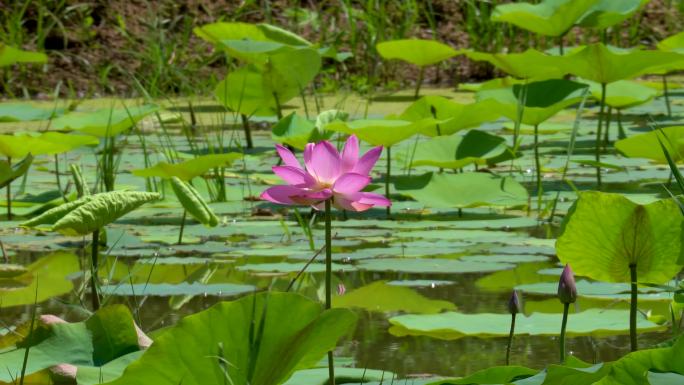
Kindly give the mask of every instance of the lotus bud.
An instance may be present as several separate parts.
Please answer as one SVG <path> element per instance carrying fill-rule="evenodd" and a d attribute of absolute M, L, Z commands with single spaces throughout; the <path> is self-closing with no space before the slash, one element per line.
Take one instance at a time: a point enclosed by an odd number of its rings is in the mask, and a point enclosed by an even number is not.
<path fill-rule="evenodd" d="M 577 290 L 576 286 L 573 272 L 570 265 L 566 264 L 564 268 L 559 281 L 558 292 L 558 297 L 561 303 L 567 304 L 576 302 L 577 296 Z"/>
<path fill-rule="evenodd" d="M 339 283 L 337 289 L 337 294 L 340 295 L 340 296 L 345 294 L 346 292 L 346 288 L 344 284 L 343 283 Z"/>
<path fill-rule="evenodd" d="M 508 303 L 508 309 L 510 313 L 514 315 L 522 312 L 522 305 L 518 293 L 515 289 L 512 293 Z"/>

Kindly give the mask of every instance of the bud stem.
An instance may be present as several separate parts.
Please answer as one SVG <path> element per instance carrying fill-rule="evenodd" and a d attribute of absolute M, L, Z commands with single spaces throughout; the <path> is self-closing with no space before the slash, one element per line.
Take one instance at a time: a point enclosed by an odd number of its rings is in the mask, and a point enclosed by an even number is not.
<path fill-rule="evenodd" d="M 331 199 L 327 199 L 325 202 L 325 237 L 326 267 L 326 273 L 325 282 L 326 286 L 325 305 L 325 309 L 331 309 L 332 283 L 332 259 L 331 214 Z M 328 357 L 329 385 L 335 385 L 334 362 L 333 351 L 328 351 Z"/>
<path fill-rule="evenodd" d="M 510 315 L 512 316 L 511 320 L 511 323 L 506 353 L 506 365 L 510 365 L 510 355 L 515 328 L 516 318 L 516 314 L 514 313 Z"/>
<path fill-rule="evenodd" d="M 565 345 L 566 339 L 566 331 L 567 323 L 569 308 L 570 303 L 563 303 L 564 306 L 562 322 L 560 337 L 560 362 L 562 365 L 565 361 L 566 351 Z"/>

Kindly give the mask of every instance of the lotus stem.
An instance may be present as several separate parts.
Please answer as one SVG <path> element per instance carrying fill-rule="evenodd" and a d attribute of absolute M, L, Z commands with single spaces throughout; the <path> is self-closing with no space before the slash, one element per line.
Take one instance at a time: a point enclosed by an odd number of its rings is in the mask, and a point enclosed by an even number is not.
<path fill-rule="evenodd" d="M 606 83 L 601 83 L 601 91 L 602 89 L 601 97 L 600 108 L 597 126 L 596 138 L 595 145 L 595 159 L 597 163 L 596 167 L 596 171 L 597 187 L 600 191 L 601 187 L 601 168 L 600 164 L 601 158 L 601 135 L 606 96 L 606 90 L 607 86 Z"/>
<path fill-rule="evenodd" d="M 186 221 L 187 210 L 183 210 L 183 213 L 181 223 L 178 240 L 177 244 L 180 245 L 182 244 L 182 240 L 183 238 L 185 221 Z"/>
<path fill-rule="evenodd" d="M 332 285 L 332 248 L 331 225 L 331 199 L 327 199 L 325 202 L 325 247 L 326 255 L 325 300 L 325 309 L 331 309 Z M 334 362 L 333 351 L 328 351 L 328 357 L 329 385 L 335 385 Z"/>
<path fill-rule="evenodd" d="M 565 361 L 566 353 L 566 329 L 570 303 L 564 303 L 563 317 L 562 320 L 561 330 L 559 342 L 560 346 L 560 362 L 562 365 Z"/>
<path fill-rule="evenodd" d="M 11 181 L 7 183 L 6 190 L 6 196 L 7 214 L 7 218 L 8 220 L 12 220 L 12 216 L 11 195 Z M 11 157 L 7 157 L 7 161 L 10 169 L 12 165 L 12 161 Z"/>
<path fill-rule="evenodd" d="M 68 202 L 68 201 L 63 190 L 62 189 L 60 176 L 59 171 L 59 165 L 58 154 L 54 154 L 55 167 L 55 171 L 57 187 L 65 203 Z"/>
<path fill-rule="evenodd" d="M 245 114 L 241 114 L 241 118 L 245 136 L 247 149 L 252 149 L 253 147 L 253 143 L 248 118 Z"/>
<path fill-rule="evenodd" d="M 390 192 L 390 188 L 391 166 L 391 146 L 387 146 L 387 162 L 386 166 L 385 187 L 385 195 L 389 200 Z M 387 218 L 389 218 L 391 214 L 391 207 L 387 206 L 386 210 L 386 214 Z"/>
<path fill-rule="evenodd" d="M 424 77 L 424 70 L 425 70 L 424 66 L 420 66 L 418 77 L 416 84 L 414 95 L 414 99 L 418 99 L 420 95 L 420 90 Z"/>
<path fill-rule="evenodd" d="M 638 350 L 637 339 L 637 301 L 638 297 L 637 284 L 637 264 L 629 264 L 630 271 L 631 289 L 630 314 L 630 351 L 633 352 Z"/>
<path fill-rule="evenodd" d="M 276 113 L 278 120 L 281 120 L 283 118 L 282 111 L 282 106 L 281 106 L 279 98 L 276 92 L 273 92 L 273 96 L 276 107 Z"/>
<path fill-rule="evenodd" d="M 99 294 L 97 288 L 98 255 L 99 247 L 99 229 L 92 232 L 91 257 L 91 295 L 93 311 L 97 311 L 100 307 Z"/>
<path fill-rule="evenodd" d="M 537 205 L 538 215 L 541 215 L 542 196 L 543 192 L 542 184 L 541 171 L 541 166 L 539 156 L 538 128 L 538 125 L 534 125 L 534 147 L 535 165 L 536 171 L 537 193 Z"/>
<path fill-rule="evenodd" d="M 668 117 L 671 118 L 672 116 L 671 105 L 669 96 L 668 87 L 667 75 L 663 74 L 662 76 L 663 92 L 665 98 L 667 113 Z"/>
<path fill-rule="evenodd" d="M 612 107 L 608 107 L 607 115 L 605 123 L 604 137 L 603 144 L 603 151 L 605 152 L 610 141 L 610 128 L 612 121 Z"/>
<path fill-rule="evenodd" d="M 560 56 L 564 56 L 564 34 L 558 37 L 559 52 Z"/>
<path fill-rule="evenodd" d="M 515 327 L 516 319 L 517 314 L 513 313 L 515 314 L 511 314 L 511 322 L 510 329 L 507 346 L 506 355 L 506 365 L 510 365 L 510 354 L 512 346 L 513 339 L 515 331 Z"/>

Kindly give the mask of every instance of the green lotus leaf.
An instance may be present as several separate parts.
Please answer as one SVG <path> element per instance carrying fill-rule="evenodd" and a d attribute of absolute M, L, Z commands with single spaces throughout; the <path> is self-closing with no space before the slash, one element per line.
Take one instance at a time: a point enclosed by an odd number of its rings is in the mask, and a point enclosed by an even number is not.
<path fill-rule="evenodd" d="M 483 273 L 514 269 L 515 264 L 506 263 L 456 260 L 443 258 L 379 258 L 375 259 L 367 259 L 361 260 L 357 266 L 359 270 L 363 270 L 379 272 L 384 272 L 393 271 L 405 273 L 422 274 L 454 274 Z"/>
<path fill-rule="evenodd" d="M 33 161 L 33 156 L 29 154 L 16 164 L 10 165 L 10 163 L 6 161 L 0 161 L 0 188 L 3 188 L 9 184 L 16 179 L 24 175 L 29 169 Z"/>
<path fill-rule="evenodd" d="M 516 84 L 525 84 L 527 81 L 523 79 L 520 79 L 509 76 L 503 77 L 491 79 L 480 83 L 462 83 L 458 85 L 458 90 L 468 91 L 475 92 L 482 90 L 499 88 L 503 88 L 512 86 Z"/>
<path fill-rule="evenodd" d="M 112 381 L 120 377 L 127 366 L 141 357 L 144 352 L 145 351 L 139 350 L 114 359 L 100 366 L 95 366 L 77 365 L 76 382 L 79 385 L 97 385 Z"/>
<path fill-rule="evenodd" d="M 649 371 L 647 375 L 648 383 L 651 385 L 678 385 L 684 383 L 684 375 L 676 373 L 663 373 L 659 372 Z"/>
<path fill-rule="evenodd" d="M 579 197 L 570 210 L 564 221 L 562 231 L 556 242 L 556 251 L 561 262 L 571 265 L 576 274 L 598 280 L 609 282 L 631 282 L 630 271 L 630 264 L 636 265 L 638 282 L 661 284 L 671 279 L 682 269 L 677 262 L 684 254 L 682 248 L 682 217 L 676 202 L 670 198 L 643 205 L 638 204 L 619 194 L 588 191 L 579 193 Z"/>
<path fill-rule="evenodd" d="M 606 105 L 618 109 L 625 109 L 647 103 L 654 99 L 660 93 L 657 89 L 634 81 L 626 80 L 620 80 L 607 85 L 606 92 Z M 590 92 L 595 99 L 600 101 L 602 92 L 600 83 L 584 80 L 590 87 Z"/>
<path fill-rule="evenodd" d="M 307 143 L 318 142 L 329 137 L 331 135 L 324 135 L 313 122 L 300 116 L 293 112 L 290 115 L 286 116 L 273 126 L 271 136 L 273 140 L 278 143 L 286 144 L 298 149 L 304 149 Z M 335 120 L 331 117 L 330 122 Z M 328 122 L 319 123 L 324 125 Z"/>
<path fill-rule="evenodd" d="M 468 104 L 460 104 L 440 96 L 429 95 L 422 97 L 408 107 L 399 117 L 400 119 L 413 122 L 418 122 L 426 119 L 435 118 L 438 122 L 432 125 L 425 125 L 421 133 L 428 136 L 449 135 L 464 129 L 478 126 L 483 123 L 497 120 L 501 115 L 497 109 L 497 104 L 489 100 L 485 101 Z"/>
<path fill-rule="evenodd" d="M 601 43 L 596 43 L 581 48 L 562 58 L 563 71 L 594 82 L 607 84 L 622 80 L 630 79 L 646 73 L 660 70 L 684 61 L 684 55 L 673 52 L 638 50 L 621 50 L 612 48 Z"/>
<path fill-rule="evenodd" d="M 50 154 L 59 154 L 68 152 L 83 146 L 95 146 L 99 144 L 99 140 L 93 136 L 73 134 L 67 134 L 51 131 L 42 133 L 35 138 L 48 143 L 51 145 L 51 149 L 43 153 Z"/>
<path fill-rule="evenodd" d="M 206 226 L 211 227 L 215 227 L 219 222 L 218 218 L 194 187 L 187 183 L 176 177 L 171 177 L 171 185 L 176 196 L 185 210 L 195 219 Z"/>
<path fill-rule="evenodd" d="M 463 378 L 451 379 L 441 379 L 437 381 L 428 383 L 427 385 L 433 385 L 460 384 L 464 385 L 481 384 L 507 384 L 517 380 L 535 375 L 539 371 L 521 366 L 512 366 L 497 366 L 481 370 Z"/>
<path fill-rule="evenodd" d="M 214 90 L 214 94 L 219 102 L 232 111 L 238 112 L 247 116 L 258 115 L 273 115 L 276 107 L 272 92 L 266 85 L 262 74 L 255 66 L 243 66 L 229 73 L 225 79 L 218 83 Z"/>
<path fill-rule="evenodd" d="M 457 55 L 458 52 L 449 46 L 434 40 L 412 39 L 406 39 L 402 40 L 395 40 L 382 42 L 377 44 L 376 48 L 379 54 L 385 59 L 398 59 L 421 67 L 435 64 L 442 61 Z"/>
<path fill-rule="evenodd" d="M 397 286 L 388 284 L 384 281 L 377 281 L 367 285 L 353 290 L 341 295 L 333 297 L 332 303 L 332 307 L 361 308 L 371 311 L 382 312 L 394 312 L 401 311 L 413 313 L 427 314 L 438 313 L 444 310 L 455 310 L 455 305 L 451 302 L 439 300 L 433 300 L 426 297 L 407 287 Z"/>
<path fill-rule="evenodd" d="M 52 224 L 51 230 L 60 232 L 66 235 L 86 235 L 101 228 L 142 205 L 159 199 L 160 195 L 156 193 L 128 191 L 114 191 L 85 196 L 75 201 L 64 204 L 49 210 L 39 216 L 22 223 L 22 227 L 34 227 L 46 224 Z"/>
<path fill-rule="evenodd" d="M 512 76 L 523 79 L 540 80 L 560 78 L 567 74 L 560 65 L 563 61 L 563 57 L 549 55 L 534 49 L 529 49 L 521 53 L 511 53 L 507 54 L 501 53 L 494 54 L 482 52 L 470 51 L 464 51 L 465 55 L 471 59 L 477 61 L 486 61 L 503 71 Z"/>
<path fill-rule="evenodd" d="M 633 15 L 651 0 L 600 0 L 595 4 L 582 16 L 577 25 L 590 28 L 605 29 L 620 23 Z"/>
<path fill-rule="evenodd" d="M 269 89 L 276 93 L 279 99 L 279 103 L 282 105 L 295 96 L 300 94 L 319 72 L 322 65 L 321 57 L 316 50 L 309 48 L 299 48 L 276 53 L 269 56 L 269 59 L 264 70 L 264 75 L 265 83 Z"/>
<path fill-rule="evenodd" d="M 256 24 L 237 22 L 216 22 L 194 28 L 193 32 L 204 40 L 214 44 L 220 45 L 221 41 L 237 41 L 241 40 L 268 41 L 294 46 L 309 46 L 312 44 L 300 36 L 291 32 L 275 26 L 263 23 L 261 24 Z"/>
<path fill-rule="evenodd" d="M 668 382 L 655 382 L 651 380 L 655 378 L 650 374 L 653 372 L 665 373 L 672 372 L 679 374 L 684 374 L 684 364 L 681 359 L 684 354 L 684 338 L 679 338 L 672 347 L 653 349 L 648 349 L 630 353 L 612 363 L 610 373 L 605 377 L 598 381 L 592 384 L 596 385 L 642 385 L 648 383 L 652 385 L 664 385 Z M 662 378 L 656 380 L 666 380 Z"/>
<path fill-rule="evenodd" d="M 122 108 L 105 108 L 90 112 L 72 112 L 54 119 L 52 123 L 52 127 L 57 130 L 74 130 L 100 137 L 108 137 L 115 136 L 127 130 L 147 116 L 159 110 L 159 106 L 147 104 L 138 107 Z"/>
<path fill-rule="evenodd" d="M 671 51 L 675 52 L 684 53 L 684 31 L 678 33 L 668 37 L 668 38 L 664 39 L 657 44 L 658 49 L 662 51 Z"/>
<path fill-rule="evenodd" d="M 680 162 L 684 157 L 684 126 L 671 126 L 663 128 L 658 131 L 650 131 L 645 133 L 634 135 L 624 139 L 619 140 L 615 143 L 615 147 L 625 156 L 636 158 L 646 158 L 659 163 L 667 163 L 667 159 L 660 144 L 658 138 L 660 138 L 668 153 L 675 162 Z"/>
<path fill-rule="evenodd" d="M 47 109 L 36 107 L 29 103 L 0 103 L 0 122 L 19 122 L 30 121 L 47 120 L 63 114 L 65 110 L 54 108 Z"/>
<path fill-rule="evenodd" d="M 54 144 L 29 135 L 4 135 L 0 134 L 0 154 L 10 158 L 23 158 L 30 154 L 35 155 L 33 156 L 51 153 L 54 148 Z"/>
<path fill-rule="evenodd" d="M 94 196 L 83 196 L 77 200 L 65 203 L 46 211 L 41 214 L 26 221 L 21 224 L 22 227 L 31 228 L 35 228 L 44 225 L 51 225 L 55 223 L 72 211 L 92 200 Z"/>
<path fill-rule="evenodd" d="M 81 366 L 99 367 L 114 359 L 139 350 L 137 334 L 131 313 L 124 305 L 113 305 L 101 309 L 85 321 L 76 323 L 57 323 L 38 327 L 43 329 L 36 332 L 37 338 L 29 338 L 8 349 L 0 350 L 0 356 L 4 370 L 0 372 L 0 381 L 11 382 L 20 376 L 26 351 L 28 345 L 28 357 L 25 374 L 31 374 L 58 364 L 69 364 Z"/>
<path fill-rule="evenodd" d="M 361 140 L 376 146 L 380 145 L 388 147 L 398 143 L 424 130 L 428 126 L 434 126 L 436 120 L 432 119 L 424 119 L 414 122 L 397 119 L 362 119 L 348 122 L 336 121 L 326 125 L 324 130 L 339 132 L 351 135 L 354 134 Z"/>
<path fill-rule="evenodd" d="M 233 152 L 224 154 L 212 154 L 199 156 L 189 160 L 174 164 L 170 164 L 162 161 L 151 167 L 143 169 L 137 169 L 132 171 L 133 174 L 140 177 L 153 177 L 168 178 L 177 177 L 184 181 L 188 181 L 196 177 L 203 175 L 212 169 L 219 167 L 226 167 L 231 165 L 234 161 L 242 158 L 242 154 Z"/>
<path fill-rule="evenodd" d="M 486 90 L 477 92 L 476 96 L 479 101 L 494 100 L 499 104 L 498 111 L 509 119 L 515 121 L 519 120 L 519 105 L 524 106 L 521 123 L 531 125 L 539 125 L 562 110 L 581 101 L 587 87 L 585 84 L 563 79 L 554 79 L 529 83 L 525 85 L 515 85 L 511 87 Z"/>
<path fill-rule="evenodd" d="M 0 43 L 0 67 L 4 67 L 19 63 L 46 63 L 48 59 L 44 53 L 38 52 L 25 51 L 2 43 Z"/>
<path fill-rule="evenodd" d="M 501 4 L 496 6 L 491 17 L 492 21 L 511 23 L 523 29 L 545 36 L 561 36 L 567 33 L 575 24 L 590 8 L 596 4 L 599 0 L 545 0 L 537 4 L 525 3 L 519 3 Z"/>
<path fill-rule="evenodd" d="M 385 370 L 369 369 L 363 368 L 335 367 L 335 373 L 336 383 L 377 385 L 383 384 L 389 378 L 395 378 L 396 374 Z M 316 368 L 306 369 L 296 371 L 283 385 L 325 385 L 329 384 L 329 373 L 327 367 L 320 367 Z M 411 385 L 424 385 L 424 383 L 413 380 Z"/>
<path fill-rule="evenodd" d="M 428 336 L 439 339 L 452 340 L 467 337 L 489 338 L 509 336 L 511 316 L 507 314 L 494 314 L 488 313 L 466 314 L 454 312 L 446 312 L 438 314 L 418 315 L 401 315 L 390 318 L 390 333 L 399 336 Z M 622 310 L 590 309 L 582 312 L 570 314 L 567 330 L 567 336 L 592 336 L 599 337 L 629 333 L 628 315 L 629 311 Z M 519 315 L 516 321 L 516 335 L 547 336 L 557 336 L 562 314 L 556 313 L 534 313 L 528 316 Z M 639 316 L 637 326 L 640 332 L 645 332 L 663 330 L 663 327 L 648 320 L 643 316 Z"/>
<path fill-rule="evenodd" d="M 509 177 L 500 177 L 485 173 L 472 172 L 470 173 L 451 174 L 441 173 L 427 173 L 419 176 L 397 177 L 394 182 L 394 186 L 398 193 L 407 195 L 428 207 L 441 208 L 463 208 L 483 206 L 493 206 L 508 207 L 526 205 L 528 198 L 528 192 L 520 183 Z"/>
<path fill-rule="evenodd" d="M 418 166 L 425 165 L 443 168 L 461 168 L 472 163 L 484 165 L 495 159 L 499 161 L 512 158 L 504 156 L 511 153 L 506 143 L 505 139 L 482 131 L 472 130 L 464 135 L 438 136 L 425 141 L 419 142 L 413 155 L 411 166 Z"/>
<path fill-rule="evenodd" d="M 321 305 L 300 295 L 289 293 L 262 293 L 229 302 L 218 303 L 209 309 L 187 317 L 158 336 L 153 344 L 138 361 L 131 364 L 120 378 L 110 385 L 160 384 L 211 385 L 224 384 L 228 377 L 233 385 L 272 385 L 284 383 L 296 369 L 309 367 L 317 363 L 327 351 L 335 347 L 338 339 L 352 330 L 356 317 L 351 311 L 344 309 L 334 309 L 323 311 Z"/>

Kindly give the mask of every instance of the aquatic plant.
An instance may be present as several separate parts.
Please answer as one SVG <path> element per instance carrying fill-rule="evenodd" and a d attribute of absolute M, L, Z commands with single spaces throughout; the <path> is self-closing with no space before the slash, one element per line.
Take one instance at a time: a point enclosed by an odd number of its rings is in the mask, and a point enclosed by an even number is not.
<path fill-rule="evenodd" d="M 210 227 L 214 227 L 218 225 L 219 220 L 213 211 L 193 186 L 177 177 L 171 177 L 171 184 L 173 191 L 183 207 L 183 212 L 178 240 L 178 245 L 182 244 L 183 232 L 187 213 L 204 225 Z"/>
<path fill-rule="evenodd" d="M 161 196 L 156 193 L 128 191 L 116 191 L 114 192 L 106 192 L 93 195 L 86 195 L 77 200 L 60 205 L 22 223 L 21 227 L 33 228 L 45 226 L 51 231 L 55 231 L 70 236 L 79 236 L 92 235 L 91 252 L 91 288 L 92 306 L 95 311 L 100 308 L 100 301 L 97 281 L 98 273 L 98 254 L 100 243 L 100 231 L 108 224 L 112 223 L 122 216 L 136 209 L 146 203 L 158 200 Z"/>
<path fill-rule="evenodd" d="M 516 318 L 517 314 L 522 312 L 522 303 L 518 291 L 514 290 L 511 295 L 508 302 L 508 310 L 511 315 L 511 319 L 510 332 L 508 338 L 506 353 L 506 365 L 510 365 L 510 355 L 513 339 L 515 332 L 515 326 Z"/>
<path fill-rule="evenodd" d="M 277 144 L 276 148 L 285 166 L 273 166 L 273 172 L 289 184 L 270 187 L 261 194 L 261 198 L 274 203 L 288 205 L 307 205 L 325 212 L 326 275 L 325 308 L 330 310 L 332 295 L 332 250 L 331 211 L 332 205 L 338 209 L 361 212 L 376 206 L 387 207 L 392 204 L 386 197 L 374 193 L 361 191 L 372 181 L 369 174 L 382 152 L 382 146 L 375 147 L 359 158 L 359 142 L 354 134 L 347 139 L 341 155 L 330 142 L 309 143 L 304 150 L 304 168 L 290 150 Z M 334 385 L 334 367 L 332 351 L 328 355 L 329 377 L 330 383 Z"/>
<path fill-rule="evenodd" d="M 676 202 L 671 199 L 660 200 L 647 204 L 638 204 L 619 194 L 588 191 L 581 192 L 565 218 L 561 233 L 556 242 L 556 251 L 561 262 L 571 265 L 578 274 L 594 279 L 609 282 L 622 282 L 630 284 L 631 299 L 630 308 L 630 344 L 632 352 L 637 349 L 637 283 L 663 284 L 671 279 L 681 270 L 682 261 L 682 240 L 681 233 L 684 222 Z"/>

